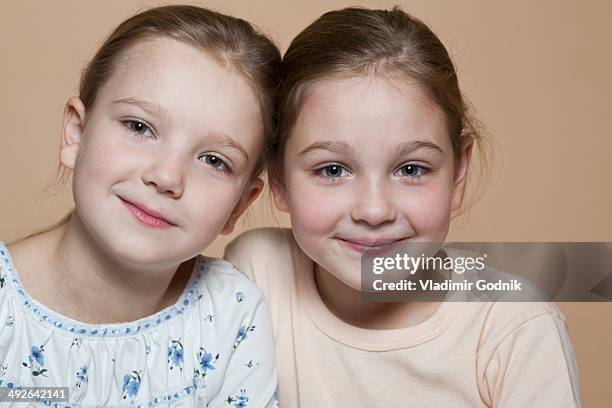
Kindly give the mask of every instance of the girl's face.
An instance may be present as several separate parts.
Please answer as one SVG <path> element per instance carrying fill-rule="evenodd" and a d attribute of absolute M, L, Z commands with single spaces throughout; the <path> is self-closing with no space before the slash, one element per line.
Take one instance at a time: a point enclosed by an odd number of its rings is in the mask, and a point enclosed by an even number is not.
<path fill-rule="evenodd" d="M 443 113 L 420 88 L 404 80 L 375 76 L 333 80 L 316 83 L 309 88 L 294 128 L 285 148 L 283 186 L 273 186 L 276 202 L 280 209 L 290 212 L 293 232 L 302 250 L 321 268 L 355 289 L 360 289 L 360 258 L 367 251 L 383 251 L 404 242 L 443 242 L 448 230 L 451 212 L 460 203 L 471 149 L 466 149 L 459 160 L 455 160 Z"/>
<path fill-rule="evenodd" d="M 223 66 L 200 50 L 173 40 L 159 38 L 133 46 L 121 59 L 109 80 L 100 88 L 93 107 L 85 114 L 81 101 L 75 97 L 67 103 L 60 159 L 66 167 L 74 169 L 73 188 L 76 214 L 87 231 L 101 247 L 131 265 L 175 265 L 194 256 L 206 247 L 219 233 L 231 231 L 235 220 L 261 190 L 261 180 L 249 181 L 260 148 L 263 125 L 258 106 L 258 101 L 246 80 L 230 66 Z"/>

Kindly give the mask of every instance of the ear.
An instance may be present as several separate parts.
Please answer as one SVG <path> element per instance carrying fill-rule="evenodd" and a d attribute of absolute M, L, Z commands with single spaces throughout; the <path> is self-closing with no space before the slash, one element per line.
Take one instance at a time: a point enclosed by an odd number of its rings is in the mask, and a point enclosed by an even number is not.
<path fill-rule="evenodd" d="M 235 224 L 240 217 L 244 212 L 254 201 L 258 197 L 262 190 L 264 185 L 263 181 L 259 178 L 253 180 L 246 190 L 231 214 L 221 233 L 225 235 L 229 234 L 234 230 Z"/>
<path fill-rule="evenodd" d="M 269 176 L 269 182 L 275 204 L 278 209 L 284 212 L 289 212 L 289 208 L 286 190 L 279 180 Z"/>
<path fill-rule="evenodd" d="M 454 175 L 452 201 L 452 211 L 459 209 L 463 200 L 468 170 L 471 159 L 473 143 L 463 149 L 454 167 Z"/>
<path fill-rule="evenodd" d="M 60 161 L 62 165 L 69 169 L 74 169 L 79 146 L 81 142 L 84 127 L 85 113 L 85 108 L 81 100 L 77 97 L 71 97 L 67 102 L 64 111 L 63 124 L 63 128 L 60 146 Z"/>

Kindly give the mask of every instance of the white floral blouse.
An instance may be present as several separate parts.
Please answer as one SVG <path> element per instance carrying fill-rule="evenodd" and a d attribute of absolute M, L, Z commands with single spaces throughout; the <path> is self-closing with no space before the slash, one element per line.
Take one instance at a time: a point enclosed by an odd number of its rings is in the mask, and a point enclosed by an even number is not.
<path fill-rule="evenodd" d="M 50 310 L 30 297 L 24 289 L 6 246 L 0 241 L 0 387 L 21 391 L 26 387 L 68 387 L 67 401 L 49 400 L 29 404 L 61 408 L 128 407 L 132 408 L 173 407 L 237 407 L 244 408 L 276 406 L 275 392 L 277 380 L 275 368 L 272 333 L 267 306 L 259 289 L 243 274 L 226 261 L 199 257 L 184 291 L 175 304 L 151 316 L 127 323 L 94 325 L 78 322 Z M 16 392 L 11 399 L 4 398 L 0 405 L 5 406 L 7 401 L 16 402 Z M 17 402 L 16 407 L 29 406 Z"/>

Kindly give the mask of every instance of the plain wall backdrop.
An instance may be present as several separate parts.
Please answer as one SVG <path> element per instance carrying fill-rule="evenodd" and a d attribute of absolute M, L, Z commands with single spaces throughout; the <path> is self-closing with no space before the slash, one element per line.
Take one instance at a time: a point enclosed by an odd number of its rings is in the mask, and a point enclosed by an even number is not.
<path fill-rule="evenodd" d="M 612 54 L 610 50 L 612 1 L 542 0 L 537 2 L 518 0 L 509 2 L 482 0 L 440 1 L 301 1 L 212 1 L 190 2 L 249 20 L 275 39 L 283 51 L 293 36 L 325 11 L 353 5 L 387 9 L 397 4 L 428 24 L 447 47 L 457 67 L 462 89 L 486 127 L 495 152 L 493 175 L 470 211 L 453 222 L 449 241 L 612 241 L 612 193 L 608 158 L 612 152 L 612 79 Z M 51 2 L 33 1 L 3 2 L 0 13 L 0 172 L 3 186 L 0 195 L 0 239 L 7 243 L 59 220 L 73 206 L 69 186 L 54 188 L 63 108 L 67 98 L 76 93 L 80 72 L 102 41 L 123 19 L 147 7 L 169 3 L 126 0 L 90 2 L 64 0 Z M 585 407 L 609 407 L 612 400 L 612 304 L 570 303 L 560 305 L 566 314 L 579 366 Z M 219 257 L 227 241 L 245 229 L 268 225 L 289 226 L 287 216 L 272 210 L 265 191 L 232 236 L 220 238 L 204 252 Z"/>

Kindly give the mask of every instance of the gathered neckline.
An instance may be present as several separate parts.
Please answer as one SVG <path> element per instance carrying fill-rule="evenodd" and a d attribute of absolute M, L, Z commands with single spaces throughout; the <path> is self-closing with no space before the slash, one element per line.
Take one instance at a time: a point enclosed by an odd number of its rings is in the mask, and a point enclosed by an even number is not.
<path fill-rule="evenodd" d="M 7 285 L 13 289 L 24 309 L 42 322 L 55 328 L 80 337 L 129 337 L 150 331 L 170 321 L 186 312 L 187 308 L 197 303 L 199 295 L 196 290 L 200 283 L 207 266 L 204 257 L 198 254 L 193 269 L 183 291 L 175 303 L 151 315 L 132 321 L 118 323 L 96 324 L 81 322 L 54 311 L 30 296 L 23 286 L 16 268 L 9 251 L 5 244 L 0 240 L 0 277 L 3 286 Z"/>

